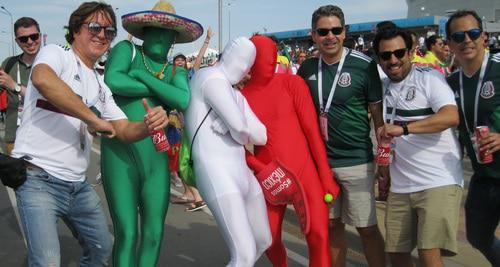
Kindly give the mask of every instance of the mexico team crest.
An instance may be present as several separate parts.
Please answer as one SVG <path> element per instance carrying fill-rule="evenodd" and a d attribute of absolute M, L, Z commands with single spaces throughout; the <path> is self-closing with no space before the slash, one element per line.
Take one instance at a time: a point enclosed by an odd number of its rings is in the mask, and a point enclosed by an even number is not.
<path fill-rule="evenodd" d="M 416 94 L 416 89 L 414 87 L 410 87 L 407 92 L 405 99 L 407 101 L 411 101 L 415 98 Z"/>
<path fill-rule="evenodd" d="M 351 77 L 350 73 L 345 72 L 341 74 L 339 78 L 338 85 L 340 85 L 342 87 L 347 87 L 351 85 Z"/>
<path fill-rule="evenodd" d="M 494 96 L 495 94 L 495 89 L 492 81 L 488 81 L 486 82 L 485 82 L 481 89 L 481 90 L 480 94 L 483 99 L 488 99 Z"/>

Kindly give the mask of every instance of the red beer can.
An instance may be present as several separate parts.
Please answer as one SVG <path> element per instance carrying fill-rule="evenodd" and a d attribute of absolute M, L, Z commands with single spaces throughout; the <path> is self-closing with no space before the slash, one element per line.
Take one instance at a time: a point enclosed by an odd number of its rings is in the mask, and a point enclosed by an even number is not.
<path fill-rule="evenodd" d="M 170 145 L 168 142 L 164 129 L 160 129 L 158 130 L 154 130 L 150 132 L 151 138 L 157 152 L 164 152 L 169 150 L 170 149 Z"/>
<path fill-rule="evenodd" d="M 380 141 L 382 142 L 378 145 L 377 150 L 376 161 L 377 165 L 382 166 L 386 166 L 390 165 L 391 161 L 390 155 L 391 153 L 391 142 L 384 142 Z"/>
<path fill-rule="evenodd" d="M 493 160 L 493 156 L 491 153 L 487 153 L 487 150 L 479 151 L 480 145 L 480 139 L 485 138 L 489 135 L 490 131 L 488 126 L 477 126 L 475 129 L 476 142 L 478 150 L 478 156 L 479 154 L 478 162 L 481 164 L 487 164 L 492 162 Z"/>

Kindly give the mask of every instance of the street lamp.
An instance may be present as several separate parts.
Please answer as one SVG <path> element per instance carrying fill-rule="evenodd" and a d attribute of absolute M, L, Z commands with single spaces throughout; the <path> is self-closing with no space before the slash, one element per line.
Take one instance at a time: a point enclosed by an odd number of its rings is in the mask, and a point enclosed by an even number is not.
<path fill-rule="evenodd" d="M 228 37 L 229 35 L 228 39 L 230 42 L 231 38 L 231 6 L 233 6 L 235 5 L 229 2 L 227 3 L 228 11 Z"/>
<path fill-rule="evenodd" d="M 10 12 L 3 6 L 0 7 L 4 12 L 5 13 L 10 16 L 11 24 L 12 41 L 12 56 L 16 55 L 15 54 L 15 53 L 14 30 L 13 16 L 12 16 L 11 12 Z"/>
<path fill-rule="evenodd" d="M 219 54 L 223 53 L 222 52 L 222 1 L 224 0 L 218 0 L 218 46 Z"/>

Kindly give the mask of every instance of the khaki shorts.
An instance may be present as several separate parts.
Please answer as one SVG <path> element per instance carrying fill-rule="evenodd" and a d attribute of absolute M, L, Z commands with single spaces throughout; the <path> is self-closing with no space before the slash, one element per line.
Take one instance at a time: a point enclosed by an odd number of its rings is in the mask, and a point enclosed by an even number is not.
<path fill-rule="evenodd" d="M 341 192 L 339 197 L 334 203 L 330 211 L 330 217 L 331 219 L 340 217 L 344 223 L 357 227 L 365 227 L 372 226 L 377 224 L 374 187 L 374 163 L 368 163 L 354 166 L 335 168 L 332 169 L 335 174 L 335 177 L 341 188 Z"/>
<path fill-rule="evenodd" d="M 11 153 L 14 147 L 14 143 L 13 142 L 11 143 L 7 142 L 5 143 L 6 149 L 6 153 L 7 155 L 11 155 Z"/>
<path fill-rule="evenodd" d="M 459 214 L 462 192 L 462 188 L 457 185 L 449 185 L 429 189 L 413 193 L 402 193 L 404 194 L 390 192 L 387 202 L 386 223 L 386 252 L 411 252 L 417 246 L 418 249 L 429 249 L 440 248 L 443 256 L 452 256 L 457 254 L 457 235 L 459 220 Z"/>

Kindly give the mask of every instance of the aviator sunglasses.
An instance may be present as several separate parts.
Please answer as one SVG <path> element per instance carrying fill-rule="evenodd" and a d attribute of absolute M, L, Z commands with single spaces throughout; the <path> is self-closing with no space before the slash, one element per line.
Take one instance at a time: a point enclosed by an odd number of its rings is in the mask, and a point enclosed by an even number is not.
<path fill-rule="evenodd" d="M 110 41 L 111 41 L 116 37 L 117 33 L 116 29 L 114 27 L 110 26 L 101 26 L 99 23 L 95 22 L 90 22 L 87 24 L 85 24 L 83 25 L 87 26 L 89 33 L 91 33 L 93 35 L 97 35 L 102 31 L 100 30 L 104 30 L 105 37 Z"/>
<path fill-rule="evenodd" d="M 30 39 L 34 42 L 38 40 L 40 36 L 40 33 L 35 33 L 30 35 L 24 36 L 20 36 L 15 38 L 20 42 L 23 43 L 29 42 L 27 41 Z"/>
<path fill-rule="evenodd" d="M 394 54 L 396 58 L 400 59 L 404 57 L 407 51 L 407 48 L 401 48 L 403 49 L 399 49 L 392 51 L 379 52 L 378 56 L 383 60 L 386 61 L 391 59 L 392 55 L 393 54 Z"/>
<path fill-rule="evenodd" d="M 342 33 L 343 29 L 343 27 L 334 27 L 329 29 L 327 28 L 319 28 L 315 30 L 318 35 L 324 37 L 322 36 L 327 36 L 329 32 L 332 32 L 333 35 L 340 35 Z"/>
<path fill-rule="evenodd" d="M 464 42 L 466 33 L 468 35 L 471 41 L 474 41 L 479 38 L 482 32 L 482 30 L 478 28 L 477 28 L 466 31 L 462 31 L 453 33 L 451 36 L 450 36 L 453 41 L 457 43 L 461 43 Z"/>

